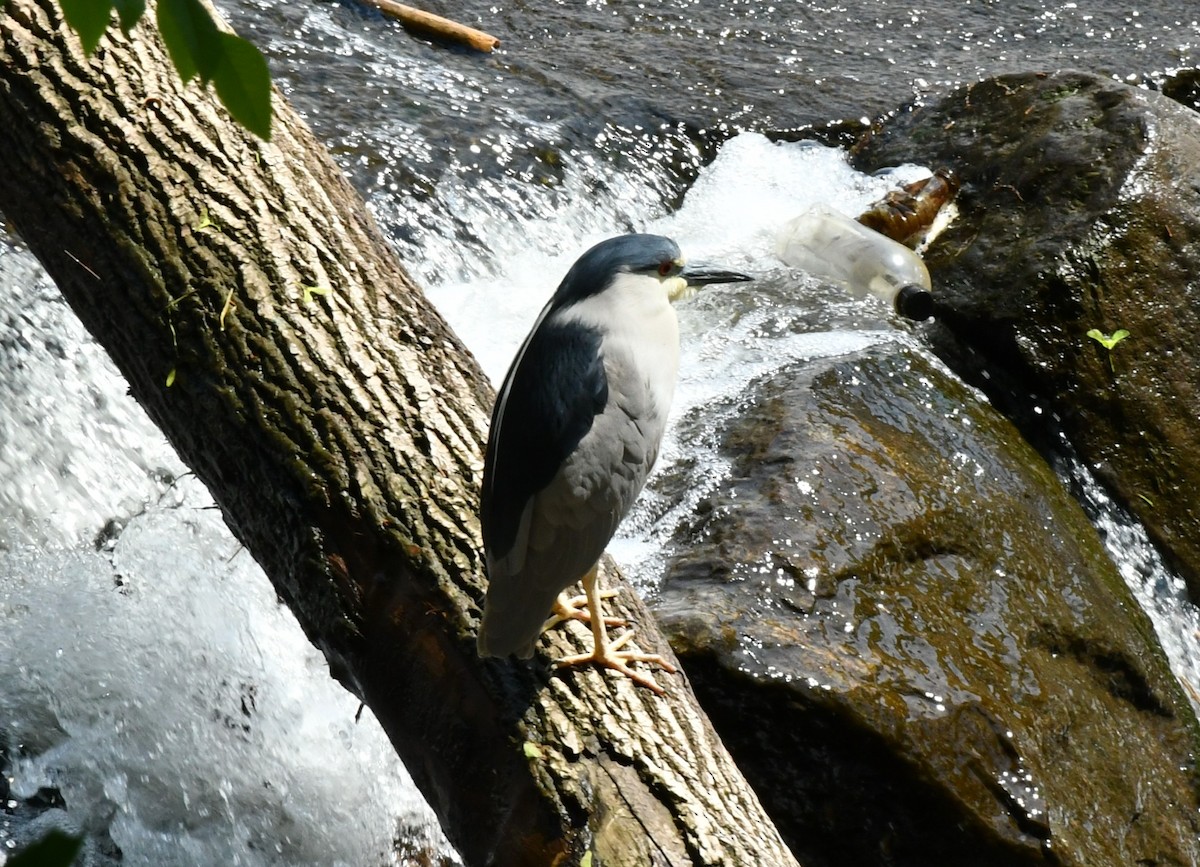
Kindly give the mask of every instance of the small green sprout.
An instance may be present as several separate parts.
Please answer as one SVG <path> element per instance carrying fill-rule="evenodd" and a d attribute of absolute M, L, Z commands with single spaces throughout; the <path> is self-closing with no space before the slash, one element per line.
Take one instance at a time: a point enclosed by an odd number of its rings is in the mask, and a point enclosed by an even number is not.
<path fill-rule="evenodd" d="M 542 758 L 542 752 L 539 746 L 531 742 L 526 741 L 523 745 L 523 751 L 526 758 L 533 759 L 537 759 Z"/>
<path fill-rule="evenodd" d="M 1119 329 L 1111 335 L 1106 335 L 1098 329 L 1093 328 L 1087 332 L 1087 336 L 1093 339 L 1110 351 L 1120 342 L 1129 336 L 1128 330 L 1124 329 Z"/>
<path fill-rule="evenodd" d="M 312 302 L 312 295 L 318 295 L 323 296 L 329 294 L 332 290 L 327 287 L 302 285 L 303 293 L 303 302 L 307 304 Z"/>
<path fill-rule="evenodd" d="M 1108 335 L 1095 328 L 1086 331 L 1086 336 L 1094 340 L 1104 347 L 1109 353 L 1108 358 L 1111 371 L 1115 372 L 1112 356 L 1112 351 L 1117 344 L 1131 335 L 1127 329 L 1119 329 Z"/>
<path fill-rule="evenodd" d="M 207 206 L 202 204 L 201 207 L 200 221 L 196 230 L 203 230 L 213 228 L 220 232 L 220 227 L 210 216 Z"/>
<path fill-rule="evenodd" d="M 178 343 L 176 330 L 171 315 L 171 311 L 185 299 L 194 293 L 195 290 L 190 290 L 181 297 L 172 299 L 167 305 L 165 309 L 166 321 L 171 335 L 173 347 L 178 358 Z M 165 382 L 166 387 L 171 387 L 175 381 L 177 372 L 176 367 L 172 367 L 168 373 Z"/>

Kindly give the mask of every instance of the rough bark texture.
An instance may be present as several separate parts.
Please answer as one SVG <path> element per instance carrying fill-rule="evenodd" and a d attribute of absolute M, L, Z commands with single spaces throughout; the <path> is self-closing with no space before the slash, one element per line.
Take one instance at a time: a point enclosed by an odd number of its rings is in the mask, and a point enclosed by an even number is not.
<path fill-rule="evenodd" d="M 542 655 L 529 664 L 478 660 L 473 643 L 483 588 L 475 509 L 490 389 L 477 367 L 401 269 L 359 199 L 299 119 L 277 97 L 274 139 L 263 144 L 234 126 L 206 91 L 180 85 L 157 36 L 145 21 L 127 38 L 114 29 L 91 60 L 84 57 L 51 0 L 17 0 L 0 14 L 0 208 L 15 225 L 91 332 L 111 353 L 135 395 L 216 497 L 233 532 L 256 557 L 340 681 L 370 704 L 468 864 L 532 865 L 577 863 L 590 851 L 593 864 L 795 864 L 700 711 L 683 676 L 656 675 L 669 693 L 665 700 L 598 671 L 551 673 Z M 642 648 L 670 654 L 635 595 L 624 591 L 614 607 L 639 623 Z M 542 644 L 544 654 L 574 652 L 586 643 L 586 630 L 573 624 Z"/>

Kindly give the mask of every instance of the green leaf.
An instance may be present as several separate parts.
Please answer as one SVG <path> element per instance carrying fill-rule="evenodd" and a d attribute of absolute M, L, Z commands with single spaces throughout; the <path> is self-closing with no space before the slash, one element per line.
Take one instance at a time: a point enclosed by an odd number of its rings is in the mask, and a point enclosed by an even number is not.
<path fill-rule="evenodd" d="M 61 0 L 61 6 L 65 20 L 78 34 L 86 54 L 90 55 L 95 49 L 109 24 L 113 7 L 111 0 Z"/>
<path fill-rule="evenodd" d="M 254 44 L 232 34 L 220 33 L 220 42 L 222 50 L 220 61 L 214 70 L 212 78 L 219 98 L 235 119 L 250 131 L 265 140 L 269 140 L 271 123 L 271 81 L 266 59 Z"/>
<path fill-rule="evenodd" d="M 1101 344 L 1105 349 L 1110 351 L 1120 342 L 1131 335 L 1126 329 L 1119 329 L 1110 336 L 1102 332 L 1098 329 L 1092 328 L 1085 335 Z"/>
<path fill-rule="evenodd" d="M 211 79 L 222 55 L 221 34 L 211 16 L 198 0 L 160 0 L 156 13 L 156 21 L 173 63 L 185 83 L 198 75 L 204 83 Z"/>
<path fill-rule="evenodd" d="M 112 0 L 117 9 L 122 29 L 127 33 L 138 23 L 145 11 L 145 0 Z"/>
<path fill-rule="evenodd" d="M 58 830 L 51 830 L 43 838 L 27 847 L 21 852 L 13 856 L 6 862 L 9 867 L 70 867 L 74 862 L 82 846 L 82 840 L 68 835 Z"/>

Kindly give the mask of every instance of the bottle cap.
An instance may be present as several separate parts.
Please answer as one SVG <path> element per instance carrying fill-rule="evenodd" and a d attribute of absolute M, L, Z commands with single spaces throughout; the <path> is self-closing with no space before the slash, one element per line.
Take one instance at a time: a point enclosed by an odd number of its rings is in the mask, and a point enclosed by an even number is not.
<path fill-rule="evenodd" d="M 914 321 L 922 321 L 927 319 L 933 314 L 934 304 L 932 293 L 918 284 L 908 284 L 901 287 L 896 294 L 894 304 L 896 312 L 900 315 Z"/>

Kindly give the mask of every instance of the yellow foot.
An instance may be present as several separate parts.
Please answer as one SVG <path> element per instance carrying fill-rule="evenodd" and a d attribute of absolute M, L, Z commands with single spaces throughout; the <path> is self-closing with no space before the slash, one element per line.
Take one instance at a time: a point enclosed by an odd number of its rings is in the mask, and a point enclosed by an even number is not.
<path fill-rule="evenodd" d="M 553 663 L 557 667 L 579 666 L 590 664 L 597 664 L 617 671 L 660 696 L 666 693 L 649 675 L 638 672 L 629 667 L 630 662 L 641 662 L 658 666 L 668 673 L 674 673 L 678 670 L 661 655 L 619 650 L 633 638 L 633 630 L 628 630 L 611 643 L 605 642 L 600 644 L 590 653 L 580 654 L 562 658 Z"/>
<path fill-rule="evenodd" d="M 564 594 L 559 594 L 553 605 L 550 618 L 543 624 L 542 632 L 570 620 L 578 620 L 585 623 L 591 623 L 592 615 L 588 609 L 587 595 L 580 595 L 573 597 L 568 597 Z M 628 622 L 622 618 L 610 617 L 603 617 L 604 626 L 623 626 Z M 601 591 L 598 595 L 601 600 L 615 598 L 619 591 L 615 590 Z"/>

